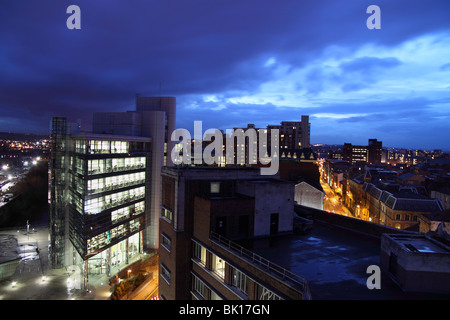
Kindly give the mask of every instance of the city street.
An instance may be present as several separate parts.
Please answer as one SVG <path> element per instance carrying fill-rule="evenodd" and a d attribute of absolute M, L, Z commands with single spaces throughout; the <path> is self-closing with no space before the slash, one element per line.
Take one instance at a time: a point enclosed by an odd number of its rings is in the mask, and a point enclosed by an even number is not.
<path fill-rule="evenodd" d="M 327 211 L 342 215 L 348 216 L 350 217 L 354 217 L 352 213 L 344 206 L 339 196 L 335 194 L 335 192 L 331 189 L 329 185 L 321 179 L 320 178 L 320 183 L 326 195 L 324 201 L 324 210 Z"/>

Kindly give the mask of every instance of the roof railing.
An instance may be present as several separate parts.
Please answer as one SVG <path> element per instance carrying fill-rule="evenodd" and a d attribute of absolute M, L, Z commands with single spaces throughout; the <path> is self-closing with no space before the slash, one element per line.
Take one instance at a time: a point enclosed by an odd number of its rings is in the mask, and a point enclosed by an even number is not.
<path fill-rule="evenodd" d="M 231 250 L 252 263 L 258 266 L 263 270 L 279 278 L 284 281 L 292 283 L 300 288 L 303 296 L 303 299 L 307 300 L 311 299 L 308 285 L 306 280 L 302 277 L 286 269 L 255 253 L 232 241 L 214 232 L 210 232 L 210 239 L 214 241 L 228 249 Z"/>

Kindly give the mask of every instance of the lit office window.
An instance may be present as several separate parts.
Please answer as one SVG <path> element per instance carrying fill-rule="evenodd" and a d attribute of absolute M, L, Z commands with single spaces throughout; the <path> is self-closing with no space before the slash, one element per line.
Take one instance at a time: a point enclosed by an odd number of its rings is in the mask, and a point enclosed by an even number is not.
<path fill-rule="evenodd" d="M 111 214 L 111 221 L 114 223 L 124 219 L 128 218 L 129 214 L 129 208 L 127 207 L 125 208 L 121 208 L 117 210 L 112 211 Z"/>
<path fill-rule="evenodd" d="M 212 271 L 214 271 L 219 277 L 224 278 L 225 272 L 225 261 L 221 258 L 215 255 L 213 255 L 212 264 Z"/>
<path fill-rule="evenodd" d="M 129 143 L 125 141 L 112 141 L 111 144 L 111 153 L 127 153 L 128 151 L 128 145 Z"/>
<path fill-rule="evenodd" d="M 220 182 L 211 182 L 210 185 L 210 193 L 220 193 Z"/>
<path fill-rule="evenodd" d="M 78 153 L 86 153 L 86 141 L 84 140 L 76 140 L 75 143 L 75 151 Z"/>
<path fill-rule="evenodd" d="M 94 154 L 101 154 L 110 153 L 110 141 L 90 140 L 89 143 L 89 153 Z"/>
<path fill-rule="evenodd" d="M 103 203 L 102 198 L 93 198 L 95 199 L 90 199 L 85 202 L 85 210 L 84 210 L 86 214 L 95 214 L 100 212 L 103 208 Z"/>
<path fill-rule="evenodd" d="M 194 243 L 194 257 L 198 259 L 204 265 L 206 265 L 206 248 L 195 242 Z"/>
<path fill-rule="evenodd" d="M 135 204 L 122 208 L 120 208 L 111 212 L 111 221 L 114 223 L 119 221 L 131 217 L 129 216 L 137 215 L 145 211 L 145 203 L 146 202 L 142 201 Z"/>
<path fill-rule="evenodd" d="M 173 216 L 172 211 L 164 207 L 162 207 L 161 210 L 161 217 L 164 218 L 169 221 L 172 222 L 173 218 Z"/>

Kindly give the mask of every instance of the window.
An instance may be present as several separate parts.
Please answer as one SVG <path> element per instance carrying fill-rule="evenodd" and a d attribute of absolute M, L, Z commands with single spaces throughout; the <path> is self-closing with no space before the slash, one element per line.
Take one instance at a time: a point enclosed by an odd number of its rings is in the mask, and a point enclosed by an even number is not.
<path fill-rule="evenodd" d="M 165 266 L 161 264 L 161 275 L 164 280 L 170 285 L 170 272 Z"/>
<path fill-rule="evenodd" d="M 111 144 L 111 153 L 127 153 L 128 151 L 128 142 L 124 141 L 112 141 Z"/>
<path fill-rule="evenodd" d="M 200 280 L 197 276 L 193 275 L 193 284 L 192 288 L 194 292 L 198 294 L 203 298 L 205 297 L 205 286 L 204 282 Z"/>
<path fill-rule="evenodd" d="M 400 220 L 400 214 L 396 214 L 396 218 L 394 219 L 399 220 Z"/>
<path fill-rule="evenodd" d="M 213 255 L 212 264 L 212 271 L 214 271 L 219 277 L 224 278 L 225 270 L 225 261 L 221 258 L 215 255 Z"/>
<path fill-rule="evenodd" d="M 111 214 L 111 219 L 112 223 L 114 223 L 127 218 L 129 217 L 130 209 L 129 207 L 124 207 L 126 208 L 121 208 L 117 210 L 112 211 Z"/>
<path fill-rule="evenodd" d="M 240 271 L 234 268 L 233 267 L 232 274 L 232 285 L 236 287 L 241 291 L 247 295 L 248 295 L 248 280 L 247 276 Z"/>
<path fill-rule="evenodd" d="M 210 300 L 223 300 L 217 293 L 211 290 L 210 293 Z"/>
<path fill-rule="evenodd" d="M 84 140 L 76 140 L 75 143 L 75 151 L 78 153 L 86 153 L 86 141 Z"/>
<path fill-rule="evenodd" d="M 409 221 L 410 216 L 408 215 L 409 214 L 405 215 L 405 220 L 408 221 Z"/>
<path fill-rule="evenodd" d="M 220 182 L 211 182 L 210 187 L 210 193 L 220 193 Z"/>
<path fill-rule="evenodd" d="M 170 253 L 171 249 L 171 240 L 168 236 L 163 233 L 162 236 L 162 246 L 168 250 Z"/>
<path fill-rule="evenodd" d="M 206 265 L 206 248 L 195 242 L 194 243 L 194 257 L 200 260 L 200 262 L 204 265 Z"/>
<path fill-rule="evenodd" d="M 170 222 L 174 221 L 173 220 L 173 216 L 172 211 L 164 207 L 162 207 L 161 210 L 161 217 L 164 218 Z"/>

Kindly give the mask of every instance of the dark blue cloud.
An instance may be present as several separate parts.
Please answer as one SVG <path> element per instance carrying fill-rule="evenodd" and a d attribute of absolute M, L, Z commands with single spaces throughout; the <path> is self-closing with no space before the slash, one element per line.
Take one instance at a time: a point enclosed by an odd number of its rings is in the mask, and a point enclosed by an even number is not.
<path fill-rule="evenodd" d="M 205 120 L 205 126 L 222 128 L 237 127 L 252 123 L 262 126 L 283 120 L 300 119 L 302 114 L 327 113 L 359 114 L 369 105 L 360 105 L 359 110 L 352 102 L 357 94 L 386 78 L 380 76 L 403 65 L 402 57 L 379 57 L 368 54 L 363 57 L 354 57 L 330 71 L 316 63 L 318 59 L 334 58 L 341 62 L 365 45 L 371 44 L 386 48 L 393 48 L 424 35 L 450 32 L 449 1 L 376 1 L 382 11 L 382 30 L 370 30 L 366 29 L 366 8 L 373 3 L 367 0 L 335 1 L 263 0 L 257 1 L 203 0 L 131 1 L 103 0 L 96 1 L 26 0 L 4 0 L 0 17 L 0 130 L 28 130 L 48 132 L 48 124 L 52 115 L 65 115 L 75 119 L 81 119 L 88 127 L 92 111 L 111 110 L 129 110 L 133 108 L 135 94 L 178 96 L 178 126 L 185 127 L 194 120 Z M 320 102 L 322 108 L 299 104 L 297 109 L 282 104 L 289 101 L 284 92 L 273 92 L 278 101 L 255 103 L 231 103 L 227 98 L 258 94 L 262 85 L 276 81 L 280 65 L 290 68 L 285 74 L 304 68 L 309 71 L 306 77 L 297 81 L 292 90 L 296 93 L 305 92 L 305 99 L 315 99 L 329 90 L 331 85 L 348 94 L 349 103 L 339 104 L 339 108 L 331 107 L 333 103 Z M 75 3 L 81 7 L 82 30 L 66 29 L 67 7 Z M 312 124 L 313 132 L 325 142 L 337 132 L 326 133 L 330 126 L 316 119 Z M 382 114 L 395 116 L 399 115 L 385 106 L 392 105 L 380 97 L 380 103 L 376 108 L 385 110 Z M 373 117 L 362 114 L 339 120 L 360 123 Z M 216 95 L 221 97 L 219 102 L 204 102 L 203 96 Z M 447 60 L 441 64 L 439 70 L 445 78 L 449 69 Z M 429 109 L 424 104 L 413 108 L 422 114 Z M 405 101 L 405 105 L 397 104 L 397 110 L 403 110 L 410 101 Z M 270 58 L 275 62 L 269 67 L 264 65 Z M 422 99 L 428 103 L 431 98 L 423 95 Z M 28 116 L 29 122 L 19 120 Z M 17 123 L 28 123 L 23 128 Z"/>

